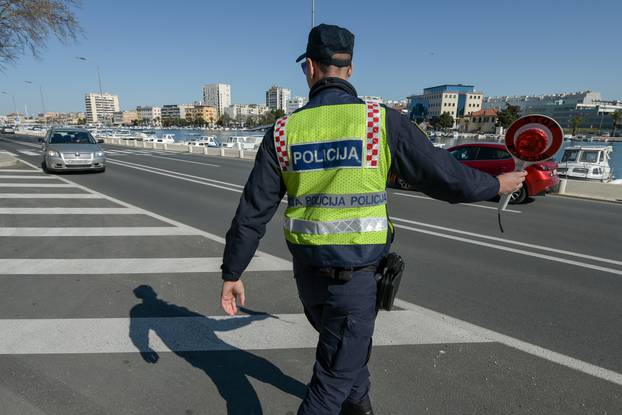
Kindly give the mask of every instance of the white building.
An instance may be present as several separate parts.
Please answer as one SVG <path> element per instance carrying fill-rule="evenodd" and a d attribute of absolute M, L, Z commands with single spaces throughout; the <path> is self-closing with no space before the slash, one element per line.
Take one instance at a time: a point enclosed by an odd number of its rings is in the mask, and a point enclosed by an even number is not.
<path fill-rule="evenodd" d="M 287 106 L 286 113 L 289 114 L 293 113 L 293 112 L 302 107 L 309 101 L 306 97 L 294 97 L 288 100 L 287 101 Z"/>
<path fill-rule="evenodd" d="M 147 121 L 152 122 L 156 119 L 161 119 L 161 107 L 153 106 L 136 106 L 136 110 L 138 114 L 138 119 L 142 121 Z"/>
<path fill-rule="evenodd" d="M 576 108 L 581 105 L 588 106 L 593 105 L 594 103 L 602 100 L 600 92 L 587 91 L 569 92 L 553 94 L 532 95 L 512 96 L 507 96 L 485 97 L 483 104 L 483 108 L 493 108 L 497 110 L 505 109 L 508 104 L 520 107 L 521 112 L 528 113 L 531 108 L 549 105 L 558 106 L 568 106 Z"/>
<path fill-rule="evenodd" d="M 259 116 L 264 114 L 269 111 L 268 107 L 263 105 L 255 104 L 234 104 L 224 109 L 226 114 L 233 119 L 237 119 L 241 116 Z"/>
<path fill-rule="evenodd" d="M 413 95 L 408 97 L 408 107 L 411 118 L 418 120 L 428 120 L 434 117 L 438 117 L 444 113 L 451 115 L 454 119 L 464 117 L 482 109 L 482 105 L 483 93 L 475 91 L 473 85 L 453 84 L 447 84 L 423 89 L 422 95 Z"/>
<path fill-rule="evenodd" d="M 97 93 L 87 93 L 85 95 L 86 123 L 97 123 L 112 119 L 114 113 L 120 111 L 119 101 L 118 96 L 105 93 L 101 94 Z"/>
<path fill-rule="evenodd" d="M 219 118 L 225 113 L 225 109 L 231 105 L 231 86 L 228 84 L 216 83 L 203 86 L 203 105 L 210 106 L 217 108 Z"/>
<path fill-rule="evenodd" d="M 287 102 L 291 96 L 291 90 L 277 86 L 273 86 L 268 90 L 266 92 L 266 106 L 271 110 L 277 110 L 279 109 L 285 112 L 287 111 Z"/>

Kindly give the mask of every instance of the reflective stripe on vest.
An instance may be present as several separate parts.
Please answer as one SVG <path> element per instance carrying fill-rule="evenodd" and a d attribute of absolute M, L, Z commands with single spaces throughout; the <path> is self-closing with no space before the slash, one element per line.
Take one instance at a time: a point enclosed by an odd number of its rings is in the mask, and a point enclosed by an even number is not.
<path fill-rule="evenodd" d="M 387 200 L 387 192 L 377 192 L 375 193 L 341 194 L 317 194 L 300 196 L 298 197 L 288 196 L 288 207 L 314 207 L 337 208 L 346 208 L 372 206 L 385 205 Z"/>
<path fill-rule="evenodd" d="M 381 218 L 365 218 L 342 220 L 326 222 L 311 221 L 296 219 L 286 218 L 285 223 L 285 229 L 291 232 L 302 234 L 324 235 L 352 233 L 373 232 L 386 231 L 388 228 L 388 221 L 386 217 Z"/>

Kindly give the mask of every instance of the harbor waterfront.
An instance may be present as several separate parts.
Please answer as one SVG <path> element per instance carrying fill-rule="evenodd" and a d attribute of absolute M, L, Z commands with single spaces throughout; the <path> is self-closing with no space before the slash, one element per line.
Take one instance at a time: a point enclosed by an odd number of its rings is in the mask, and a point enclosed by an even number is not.
<path fill-rule="evenodd" d="M 217 129 L 171 129 L 164 128 L 156 130 L 158 136 L 162 136 L 166 134 L 172 134 L 175 142 L 185 142 L 197 138 L 202 135 L 212 136 L 216 136 L 221 143 L 225 143 L 230 136 L 263 136 L 264 132 L 253 130 L 241 130 L 231 129 L 227 130 Z M 577 141 L 566 139 L 560 150 L 553 158 L 559 162 L 565 148 L 575 146 L 611 146 L 613 151 L 609 162 L 613 172 L 613 178 L 618 179 L 622 179 L 622 142 L 618 141 L 605 142 L 599 141 Z M 448 148 L 456 145 L 469 143 L 479 141 L 490 141 L 490 139 L 482 139 L 478 140 L 472 137 L 466 138 L 434 137 L 433 140 L 438 143 L 444 144 L 444 148 Z M 148 131 L 151 129 L 146 129 L 142 131 Z"/>
<path fill-rule="evenodd" d="M 36 136 L 0 135 L 0 152 L 21 159 L 21 163 L 0 171 L 0 274 L 5 288 L 0 292 L 0 362 L 6 384 L 20 384 L 25 373 L 54 380 L 55 399 L 48 403 L 38 382 L 19 391 L 0 388 L 0 401 L 14 414 L 30 413 L 23 402 L 36 402 L 48 413 L 169 413 L 226 414 L 231 393 L 247 390 L 243 402 L 250 409 L 239 413 L 288 414 L 299 404 L 315 353 L 315 334 L 307 324 L 298 299 L 280 220 L 273 220 L 244 281 L 248 285 L 247 308 L 239 318 L 224 319 L 215 300 L 220 291 L 219 268 L 225 234 L 253 163 L 232 158 L 118 145 L 103 144 L 108 166 L 105 174 L 44 174 L 37 168 L 43 159 Z M 505 234 L 498 233 L 495 201 L 461 205 L 442 204 L 417 192 L 389 189 L 387 195 L 397 236 L 394 248 L 408 264 L 396 302 L 399 310 L 379 313 L 372 361 L 372 400 L 386 414 L 500 414 L 522 412 L 552 415 L 615 414 L 622 405 L 622 335 L 617 318 L 622 312 L 621 204 L 552 196 L 535 198 L 532 203 L 511 206 L 504 215 Z M 54 410 L 59 399 L 64 405 L 61 412 Z"/>

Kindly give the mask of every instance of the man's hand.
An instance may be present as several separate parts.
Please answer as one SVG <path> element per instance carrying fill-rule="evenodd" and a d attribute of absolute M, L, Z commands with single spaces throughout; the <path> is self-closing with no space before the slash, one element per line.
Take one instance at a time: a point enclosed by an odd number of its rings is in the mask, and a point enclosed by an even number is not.
<path fill-rule="evenodd" d="M 142 352 L 140 353 L 145 362 L 154 364 L 158 362 L 159 358 L 159 357 L 158 353 L 151 349 L 147 350 L 149 351 Z"/>
<path fill-rule="evenodd" d="M 245 305 L 245 301 L 244 286 L 241 280 L 236 281 L 224 281 L 223 283 L 221 295 L 221 307 L 228 315 L 232 316 L 236 314 L 238 310 L 236 299 L 242 307 Z"/>
<path fill-rule="evenodd" d="M 527 175 L 527 171 L 519 171 L 515 172 L 504 173 L 498 176 L 497 177 L 500 185 L 499 188 L 499 194 L 504 195 L 513 193 L 521 189 Z"/>

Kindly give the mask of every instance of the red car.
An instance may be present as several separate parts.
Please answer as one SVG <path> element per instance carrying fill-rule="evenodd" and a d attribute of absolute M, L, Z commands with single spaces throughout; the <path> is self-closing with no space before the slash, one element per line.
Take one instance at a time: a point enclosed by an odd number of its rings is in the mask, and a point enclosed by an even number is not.
<path fill-rule="evenodd" d="M 459 161 L 468 166 L 488 173 L 494 176 L 513 171 L 515 167 L 514 159 L 512 158 L 503 144 L 495 143 L 471 143 L 454 146 L 447 150 Z M 557 163 L 553 161 L 546 161 L 529 166 L 525 169 L 528 173 L 523 188 L 519 191 L 513 194 L 510 203 L 516 204 L 524 202 L 528 196 L 533 196 L 550 191 L 557 187 L 560 181 L 557 172 Z"/>

